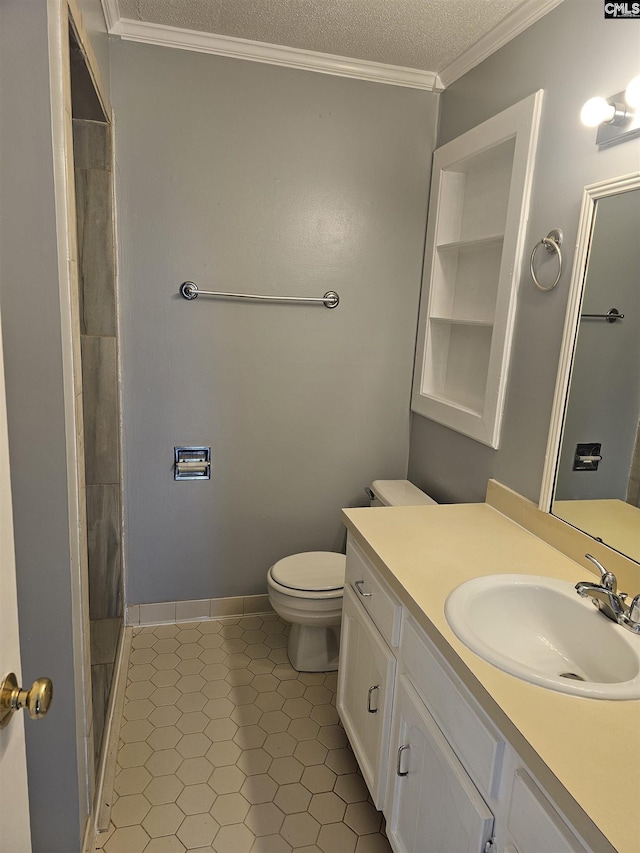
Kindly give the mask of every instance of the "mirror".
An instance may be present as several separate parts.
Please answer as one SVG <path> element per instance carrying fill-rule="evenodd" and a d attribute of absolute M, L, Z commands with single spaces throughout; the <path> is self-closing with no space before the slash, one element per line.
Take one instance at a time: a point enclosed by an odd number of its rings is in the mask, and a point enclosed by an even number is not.
<path fill-rule="evenodd" d="M 587 187 L 585 191 L 552 421 L 541 507 L 640 563 L 640 173 Z"/>

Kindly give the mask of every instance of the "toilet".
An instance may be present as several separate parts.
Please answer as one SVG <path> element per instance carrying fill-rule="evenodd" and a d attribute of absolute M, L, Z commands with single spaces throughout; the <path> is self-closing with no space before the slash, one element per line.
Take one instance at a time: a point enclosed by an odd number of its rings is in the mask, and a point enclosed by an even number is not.
<path fill-rule="evenodd" d="M 336 670 L 338 666 L 340 631 L 346 558 L 343 554 L 323 551 L 313 551 L 291 555 L 276 562 L 268 571 L 267 584 L 271 605 L 276 613 L 291 626 L 287 650 L 290 663 L 296 671 L 325 672 Z M 435 504 L 435 501 L 407 480 L 375 480 L 367 490 L 371 506 L 410 506 Z"/>

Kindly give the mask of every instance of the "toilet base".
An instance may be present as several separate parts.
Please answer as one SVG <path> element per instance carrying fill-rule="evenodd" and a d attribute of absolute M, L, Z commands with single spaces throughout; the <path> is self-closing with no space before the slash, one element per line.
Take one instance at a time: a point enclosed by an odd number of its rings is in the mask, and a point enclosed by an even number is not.
<path fill-rule="evenodd" d="M 307 672 L 326 672 L 338 670 L 338 665 L 340 634 L 340 624 L 328 626 L 307 625 L 296 623 L 291 626 L 287 650 L 289 659 L 292 666 L 296 671 Z"/>

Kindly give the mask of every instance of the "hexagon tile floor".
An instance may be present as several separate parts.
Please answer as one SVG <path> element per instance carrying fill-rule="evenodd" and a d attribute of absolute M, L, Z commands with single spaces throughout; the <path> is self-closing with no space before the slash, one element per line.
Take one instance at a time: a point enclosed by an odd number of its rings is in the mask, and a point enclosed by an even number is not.
<path fill-rule="evenodd" d="M 391 849 L 384 834 L 382 815 L 373 806 L 335 709 L 336 673 L 296 673 L 286 656 L 287 626 L 274 614 L 134 629 L 117 761 L 110 829 L 98 836 L 96 849 L 105 853 L 176 853 L 199 850 L 220 853 L 388 853 Z"/>

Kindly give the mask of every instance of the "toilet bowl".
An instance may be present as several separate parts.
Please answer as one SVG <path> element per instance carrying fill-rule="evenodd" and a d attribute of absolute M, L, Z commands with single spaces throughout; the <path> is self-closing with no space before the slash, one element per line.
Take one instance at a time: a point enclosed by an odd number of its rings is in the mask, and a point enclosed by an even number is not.
<path fill-rule="evenodd" d="M 326 672 L 338 669 L 339 646 L 346 556 L 334 552 L 314 551 L 295 554 L 281 559 L 270 568 L 267 575 L 267 586 L 271 604 L 275 612 L 292 625 L 288 641 L 287 652 L 291 664 L 296 671 Z M 405 480 L 376 480 L 367 491 L 371 506 L 410 505 L 435 504 L 434 500 Z"/>
<path fill-rule="evenodd" d="M 272 607 L 284 620 L 292 624 L 287 651 L 292 666 L 299 671 L 331 671 L 337 669 L 346 557 L 341 554 L 330 552 L 306 552 L 287 557 L 274 564 L 268 571 L 267 585 Z"/>

